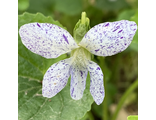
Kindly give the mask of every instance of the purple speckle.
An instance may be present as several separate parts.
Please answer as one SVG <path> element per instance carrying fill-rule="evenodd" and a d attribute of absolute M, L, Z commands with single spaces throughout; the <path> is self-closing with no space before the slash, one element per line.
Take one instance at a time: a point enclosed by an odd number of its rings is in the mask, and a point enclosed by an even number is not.
<path fill-rule="evenodd" d="M 66 42 L 69 44 L 69 43 L 66 36 L 63 34 L 63 36 Z"/>
<path fill-rule="evenodd" d="M 71 92 L 72 96 L 73 95 L 74 89 L 74 87 Z"/>
<path fill-rule="evenodd" d="M 89 67 L 92 71 L 93 69 L 95 68 Z"/>
<path fill-rule="evenodd" d="M 109 26 L 109 24 L 108 22 L 105 26 L 105 27 L 108 26 Z"/>
<path fill-rule="evenodd" d="M 102 91 L 99 92 L 103 95 L 105 93 Z"/>
<path fill-rule="evenodd" d="M 37 26 L 40 27 L 42 27 L 38 24 L 37 22 Z"/>
<path fill-rule="evenodd" d="M 115 30 L 112 32 L 114 32 L 121 27 L 119 26 L 117 26 Z"/>
<path fill-rule="evenodd" d="M 83 72 L 81 71 L 80 70 L 81 76 L 82 77 L 83 76 Z"/>
<path fill-rule="evenodd" d="M 101 44 L 103 41 L 101 38 L 100 40 Z"/>
<path fill-rule="evenodd" d="M 118 29 L 116 29 L 111 32 L 114 32 Z"/>
<path fill-rule="evenodd" d="M 122 32 L 122 31 L 121 29 L 118 33 Z"/>
<path fill-rule="evenodd" d="M 99 68 L 98 66 L 96 70 L 100 70 L 100 66 Z"/>
<path fill-rule="evenodd" d="M 98 49 L 96 50 L 94 51 L 97 52 L 100 50 Z"/>
<path fill-rule="evenodd" d="M 118 29 L 121 27 L 119 26 L 115 27 Z"/>

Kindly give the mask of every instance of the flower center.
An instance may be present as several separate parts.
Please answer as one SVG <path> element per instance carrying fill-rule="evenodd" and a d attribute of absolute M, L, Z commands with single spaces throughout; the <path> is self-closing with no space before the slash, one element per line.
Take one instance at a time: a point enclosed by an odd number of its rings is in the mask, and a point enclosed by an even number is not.
<path fill-rule="evenodd" d="M 86 64 L 87 60 L 91 60 L 91 53 L 84 48 L 82 47 L 78 47 L 80 48 L 74 49 L 71 53 L 71 57 L 73 57 L 72 62 L 72 64 L 77 65 L 79 65 L 81 67 L 86 67 Z"/>

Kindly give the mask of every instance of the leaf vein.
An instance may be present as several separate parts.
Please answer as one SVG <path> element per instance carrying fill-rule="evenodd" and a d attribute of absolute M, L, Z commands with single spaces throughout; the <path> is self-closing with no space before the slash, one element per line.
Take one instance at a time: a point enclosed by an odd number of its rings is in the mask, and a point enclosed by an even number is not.
<path fill-rule="evenodd" d="M 25 89 L 17 92 L 19 93 L 31 90 L 37 88 L 42 87 L 40 86 L 35 86 L 37 87 L 32 87 L 28 89 Z"/>
<path fill-rule="evenodd" d="M 60 98 L 62 105 L 60 109 L 59 117 L 61 117 L 61 114 L 63 110 L 64 106 L 64 105 L 61 93 L 59 93 Z"/>
<path fill-rule="evenodd" d="M 45 73 L 38 67 L 29 60 L 27 59 L 23 56 L 18 53 L 18 55 L 24 59 L 25 60 L 36 68 L 43 74 Z"/>
<path fill-rule="evenodd" d="M 19 105 L 19 110 L 22 106 L 23 108 L 23 105 L 30 101 L 30 100 L 34 97 L 34 95 L 38 93 L 41 89 L 39 89 L 33 96 L 33 97 L 32 97 L 29 99 L 24 103 L 20 106 Z"/>
<path fill-rule="evenodd" d="M 46 98 L 42 105 L 40 107 L 38 111 L 30 118 L 28 120 L 32 119 L 32 118 L 38 114 L 41 109 L 45 104 L 47 102 L 48 98 Z"/>
<path fill-rule="evenodd" d="M 31 81 L 34 81 L 41 82 L 41 80 L 34 78 L 30 77 L 30 76 L 18 75 L 20 77 L 24 78 L 28 78 L 30 82 Z"/>

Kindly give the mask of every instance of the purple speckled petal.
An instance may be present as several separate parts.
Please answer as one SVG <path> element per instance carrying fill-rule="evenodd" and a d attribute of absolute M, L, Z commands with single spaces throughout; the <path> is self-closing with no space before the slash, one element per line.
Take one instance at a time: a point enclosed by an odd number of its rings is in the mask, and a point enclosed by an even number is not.
<path fill-rule="evenodd" d="M 83 97 L 83 93 L 85 89 L 87 75 L 88 71 L 87 68 L 81 66 L 81 67 L 77 65 L 71 65 L 71 67 L 70 72 L 71 76 L 70 91 L 71 97 L 76 100 L 78 100 L 82 98 Z"/>
<path fill-rule="evenodd" d="M 59 27 L 59 26 L 47 23 L 28 23 L 30 24 L 26 24 L 20 27 L 19 33 L 23 44 L 31 51 L 42 56 L 46 58 L 55 58 L 76 48 L 78 48 L 78 46 L 71 35 L 70 35 L 68 31 L 64 30 L 64 29 Z"/>
<path fill-rule="evenodd" d="M 68 79 L 70 75 L 69 68 L 70 70 L 70 66 L 71 58 L 63 60 L 62 60 L 57 63 L 53 64 L 46 72 L 44 76 L 42 84 L 43 84 L 42 89 L 42 94 L 45 98 L 46 97 L 50 98 L 54 96 L 64 88 L 67 83 Z"/>
<path fill-rule="evenodd" d="M 101 69 L 95 62 L 91 61 L 88 62 L 88 67 L 87 67 L 90 74 L 90 92 L 93 97 L 93 98 L 97 105 L 100 105 L 103 101 L 105 94 L 103 82 L 103 74 Z"/>
<path fill-rule="evenodd" d="M 126 20 L 120 20 L 122 21 L 110 22 L 102 23 L 95 26 L 89 30 L 83 38 L 79 45 L 82 46 L 92 53 L 99 56 L 110 56 L 116 54 L 125 50 L 130 44 L 137 29 L 137 26 L 135 22 Z"/>

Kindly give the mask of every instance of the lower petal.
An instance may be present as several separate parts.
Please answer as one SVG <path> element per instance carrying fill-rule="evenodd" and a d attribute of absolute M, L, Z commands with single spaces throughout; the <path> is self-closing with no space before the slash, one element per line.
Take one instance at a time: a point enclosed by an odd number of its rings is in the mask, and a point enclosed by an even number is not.
<path fill-rule="evenodd" d="M 71 75 L 71 79 L 70 90 L 71 97 L 76 100 L 78 100 L 82 98 L 84 90 L 85 90 L 86 80 L 88 71 L 87 68 L 80 66 L 76 65 L 72 65 L 70 70 L 71 72 L 70 71 Z"/>
<path fill-rule="evenodd" d="M 63 60 L 62 60 L 57 63 L 53 64 L 46 72 L 43 78 L 43 82 L 42 91 L 43 96 L 46 97 L 50 98 L 54 96 L 59 92 L 66 86 L 68 79 L 70 75 L 69 71 L 70 67 L 70 64 L 71 58 Z"/>
<path fill-rule="evenodd" d="M 100 105 L 103 101 L 105 94 L 103 82 L 103 74 L 101 69 L 95 62 L 91 61 L 88 62 L 88 67 L 87 67 L 90 74 L 90 92 L 93 97 L 93 98 L 97 105 Z"/>

